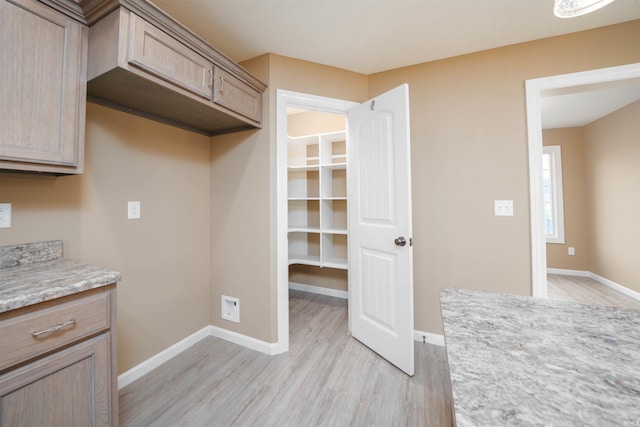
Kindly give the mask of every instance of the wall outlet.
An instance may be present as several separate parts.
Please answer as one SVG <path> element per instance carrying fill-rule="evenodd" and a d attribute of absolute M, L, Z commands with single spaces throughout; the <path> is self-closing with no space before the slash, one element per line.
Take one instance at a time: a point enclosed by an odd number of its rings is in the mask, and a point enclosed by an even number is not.
<path fill-rule="evenodd" d="M 129 201 L 128 204 L 127 218 L 130 219 L 140 219 L 141 217 L 141 208 L 140 201 Z"/>
<path fill-rule="evenodd" d="M 10 228 L 11 226 L 11 219 L 12 207 L 11 203 L 0 203 L 0 228 Z"/>
<path fill-rule="evenodd" d="M 568 255 L 573 256 L 575 255 L 575 248 L 573 247 L 568 247 Z"/>
<path fill-rule="evenodd" d="M 494 200 L 494 216 L 514 216 L 513 200 Z"/>
<path fill-rule="evenodd" d="M 239 299 L 222 295 L 221 300 L 221 305 L 222 319 L 228 320 L 233 322 L 240 323 L 240 316 L 239 312 L 240 308 Z"/>

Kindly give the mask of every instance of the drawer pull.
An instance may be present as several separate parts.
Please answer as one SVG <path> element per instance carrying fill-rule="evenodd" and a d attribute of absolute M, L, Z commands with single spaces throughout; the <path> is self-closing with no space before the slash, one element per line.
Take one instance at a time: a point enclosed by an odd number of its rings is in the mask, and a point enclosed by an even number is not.
<path fill-rule="evenodd" d="M 220 88 L 219 93 L 222 97 L 224 94 L 224 77 L 222 76 L 219 77 L 220 81 Z"/>
<path fill-rule="evenodd" d="M 75 323 L 75 319 L 73 319 L 61 324 L 57 324 L 53 325 L 47 329 L 40 331 L 36 332 L 32 332 L 31 335 L 36 338 L 42 335 L 56 332 L 68 326 L 74 325 Z"/>

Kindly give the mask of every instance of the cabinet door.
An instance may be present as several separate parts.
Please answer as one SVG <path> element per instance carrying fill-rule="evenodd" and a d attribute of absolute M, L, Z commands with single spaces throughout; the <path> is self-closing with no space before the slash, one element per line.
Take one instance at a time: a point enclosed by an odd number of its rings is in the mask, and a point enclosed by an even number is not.
<path fill-rule="evenodd" d="M 110 334 L 106 333 L 34 362 L 0 376 L 0 426 L 103 426 L 116 425 L 111 418 L 111 397 L 109 351 Z"/>
<path fill-rule="evenodd" d="M 0 66 L 2 73 L 0 85 L 0 168 L 8 168 L 11 162 L 19 162 L 77 167 L 81 170 L 83 158 L 86 87 L 86 55 L 88 31 L 85 26 L 34 0 L 1 0 L 0 5 Z M 69 170 L 73 174 L 79 171 Z"/>
<path fill-rule="evenodd" d="M 261 95 L 260 93 L 229 73 L 218 67 L 215 67 L 214 74 L 214 89 L 213 100 L 214 102 L 248 118 L 260 124 L 262 114 Z"/>
<path fill-rule="evenodd" d="M 129 42 L 129 63 L 195 94 L 210 100 L 212 91 L 211 85 L 213 69 L 213 65 L 203 57 L 136 15 L 131 14 L 131 30 Z"/>

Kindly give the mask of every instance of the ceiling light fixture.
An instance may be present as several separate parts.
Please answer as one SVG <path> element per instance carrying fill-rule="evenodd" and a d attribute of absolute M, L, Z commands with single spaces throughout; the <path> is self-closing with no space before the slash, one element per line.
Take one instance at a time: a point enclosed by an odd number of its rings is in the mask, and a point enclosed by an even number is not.
<path fill-rule="evenodd" d="M 615 0 L 555 0 L 554 11 L 555 16 L 562 18 L 568 18 L 580 16 L 592 12 L 605 6 L 614 1 Z"/>

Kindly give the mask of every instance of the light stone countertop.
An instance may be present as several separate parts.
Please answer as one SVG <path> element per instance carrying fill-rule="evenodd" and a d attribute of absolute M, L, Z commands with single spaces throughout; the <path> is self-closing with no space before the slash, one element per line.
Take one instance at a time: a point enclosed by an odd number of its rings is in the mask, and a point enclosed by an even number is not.
<path fill-rule="evenodd" d="M 4 246 L 0 248 L 0 259 L 4 261 L 0 266 L 0 313 L 96 288 L 115 283 L 121 280 L 121 273 L 86 264 L 61 258 L 62 250 L 60 241 L 53 241 L 22 245 Z"/>
<path fill-rule="evenodd" d="M 440 294 L 446 346 L 451 378 L 456 426 L 640 426 L 640 311 L 535 298 L 461 289 L 447 289 Z"/>

